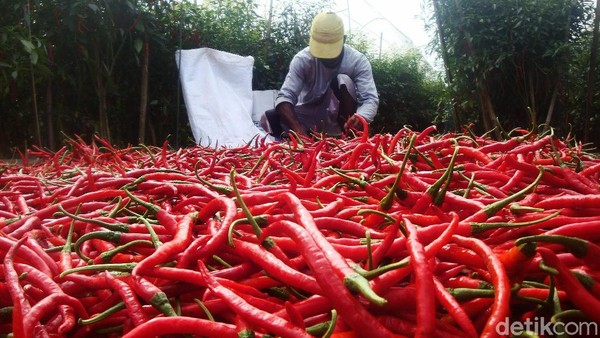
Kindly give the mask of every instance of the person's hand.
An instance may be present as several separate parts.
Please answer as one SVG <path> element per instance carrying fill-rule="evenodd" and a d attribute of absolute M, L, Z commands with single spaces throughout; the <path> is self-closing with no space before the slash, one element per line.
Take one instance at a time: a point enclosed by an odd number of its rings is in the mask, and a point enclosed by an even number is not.
<path fill-rule="evenodd" d="M 356 117 L 356 113 L 348 118 L 344 125 L 344 131 L 346 132 L 350 130 L 350 129 L 354 129 L 360 131 L 362 131 L 363 127 L 363 125 L 359 118 Z"/>
<path fill-rule="evenodd" d="M 309 132 L 304 129 L 305 128 L 300 127 L 300 128 L 294 130 L 295 133 L 301 136 L 307 137 L 311 137 L 310 136 Z"/>

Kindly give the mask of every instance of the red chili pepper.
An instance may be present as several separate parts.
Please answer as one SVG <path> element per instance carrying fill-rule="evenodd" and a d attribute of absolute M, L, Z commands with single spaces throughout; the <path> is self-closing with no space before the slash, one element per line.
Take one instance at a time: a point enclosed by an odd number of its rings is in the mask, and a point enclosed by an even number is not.
<path fill-rule="evenodd" d="M 373 250 L 371 257 L 371 263 L 373 267 L 377 267 L 384 258 L 387 252 L 392 245 L 394 240 L 398 236 L 399 230 L 399 224 L 400 220 L 398 218 L 392 225 L 388 226 L 385 230 L 386 234 L 383 240 L 379 246 Z"/>
<path fill-rule="evenodd" d="M 468 158 L 463 161 L 466 162 L 472 160 L 480 162 L 484 165 L 489 164 L 492 160 L 487 154 L 475 148 L 464 146 L 458 146 L 458 152 L 466 156 Z M 452 152 L 448 148 L 444 148 L 441 152 L 443 156 L 444 155 L 448 155 Z"/>
<path fill-rule="evenodd" d="M 567 294 L 571 302 L 587 316 L 596 323 L 600 323 L 600 301 L 587 291 L 584 287 L 573 274 L 566 265 L 560 261 L 554 252 L 547 248 L 539 247 L 537 250 L 542 257 L 545 264 L 557 270 L 557 274 L 555 276 L 559 285 Z"/>
<path fill-rule="evenodd" d="M 327 255 L 338 276 L 344 279 L 344 282 L 350 289 L 358 291 L 371 301 L 381 305 L 385 304 L 385 300 L 373 292 L 367 280 L 351 268 L 345 260 L 331 245 L 324 237 L 316 225 L 311 215 L 302 205 L 297 197 L 288 193 L 284 193 L 281 197 L 284 202 L 289 206 L 292 211 L 297 222 L 305 228 L 317 244 L 321 250 L 327 253 Z"/>
<path fill-rule="evenodd" d="M 433 258 L 438 252 L 453 236 L 459 225 L 459 219 L 457 214 L 453 212 L 453 221 L 448 225 L 442 224 L 445 228 L 441 234 L 437 237 L 438 238 L 427 245 L 426 244 L 425 251 L 427 258 Z M 375 278 L 372 284 L 373 289 L 377 292 L 384 292 L 403 279 L 409 274 L 411 267 L 404 267 L 395 269 Z M 410 221 L 404 219 L 405 223 Z"/>
<path fill-rule="evenodd" d="M 472 321 L 468 315 L 462 307 L 452 295 L 448 292 L 443 284 L 436 278 L 434 278 L 435 294 L 438 301 L 445 307 L 448 312 L 453 318 L 459 327 L 461 327 L 464 331 L 469 337 L 478 337 L 477 331 Z"/>
<path fill-rule="evenodd" d="M 566 181 L 569 185 L 569 188 L 583 194 L 596 194 L 600 193 L 599 188 L 599 184 L 588 179 L 584 176 L 577 173 L 570 168 L 557 167 L 552 169 L 553 172 L 562 174 Z"/>
<path fill-rule="evenodd" d="M 331 308 L 331 304 L 328 298 L 324 296 L 318 295 L 312 295 L 307 298 L 298 301 L 293 304 L 294 311 L 304 318 L 313 318 L 326 312 L 328 316 Z M 283 318 L 289 318 L 289 313 L 288 315 L 287 309 L 283 308 L 273 314 Z"/>
<path fill-rule="evenodd" d="M 200 318 L 184 317 L 156 317 L 139 326 L 134 328 L 123 336 L 123 338 L 142 338 L 154 336 L 177 334 L 195 334 L 200 336 L 232 338 L 237 338 L 238 336 L 235 326 L 223 323 Z"/>
<path fill-rule="evenodd" d="M 552 290 L 548 288 L 542 288 L 529 287 L 525 288 L 519 288 L 517 292 L 516 291 L 516 296 L 520 297 L 529 298 L 533 298 L 538 299 L 543 301 L 547 301 L 552 292 L 556 292 L 558 299 L 563 302 L 568 301 L 567 293 L 562 290 Z"/>
<path fill-rule="evenodd" d="M 526 154 L 535 152 L 535 151 L 540 149 L 546 145 L 552 142 L 552 137 L 551 135 L 547 135 L 536 141 L 531 143 L 527 143 L 511 149 L 506 152 L 509 154 Z"/>
<path fill-rule="evenodd" d="M 200 237 L 194 240 L 190 245 L 185 245 L 180 248 L 183 253 L 177 265 L 179 267 L 185 267 L 192 261 L 200 258 L 209 257 L 216 253 L 222 246 L 226 244 L 227 240 L 228 231 L 237 214 L 237 208 L 233 200 L 226 198 L 218 198 L 213 200 L 204 206 L 198 214 L 197 219 L 202 222 L 222 209 L 225 209 L 225 214 L 221 222 L 220 227 L 216 233 L 212 234 L 211 238 L 201 246 L 197 245 L 205 240 Z"/>
<path fill-rule="evenodd" d="M 508 250 L 498 256 L 504 267 L 507 274 L 512 281 L 519 282 L 525 277 L 526 268 L 535 255 L 536 246 L 531 244 L 517 243 Z"/>
<path fill-rule="evenodd" d="M 201 274 L 205 279 L 210 290 L 215 293 L 229 304 L 235 312 L 249 322 L 277 335 L 295 337 L 311 337 L 308 333 L 293 325 L 288 321 L 252 306 L 233 292 L 223 286 L 212 276 L 204 265 L 199 262 L 199 270 Z"/>
<path fill-rule="evenodd" d="M 371 228 L 352 221 L 348 220 L 339 219 L 335 217 L 314 217 L 314 213 L 310 213 L 313 215 L 315 224 L 319 229 L 336 231 L 350 236 L 363 237 L 368 230 L 372 239 L 381 239 L 386 237 L 386 234 L 378 231 Z"/>
<path fill-rule="evenodd" d="M 170 303 L 168 299 L 166 294 L 159 288 L 155 285 L 143 277 L 138 276 L 134 276 L 130 283 L 131 286 L 137 295 L 138 295 L 145 301 L 149 303 L 157 309 L 162 313 L 167 316 L 177 316 L 177 314 Z"/>
<path fill-rule="evenodd" d="M 7 252 L 4 258 L 4 274 L 7 285 L 12 301 L 13 306 L 12 325 L 13 335 L 17 337 L 27 337 L 31 335 L 30 328 L 24 324 L 25 319 L 32 309 L 31 305 L 27 299 L 19 282 L 19 277 L 15 269 L 14 262 L 15 254 L 27 238 L 24 237 L 13 244 Z"/>
<path fill-rule="evenodd" d="M 428 259 L 424 249 L 417 237 L 417 231 L 413 224 L 409 221 L 405 220 L 406 231 L 408 232 L 407 245 L 411 260 L 411 266 L 414 273 L 414 278 L 416 287 L 417 307 L 417 325 L 415 337 L 430 337 L 434 335 L 436 321 L 435 314 L 435 309 L 436 305 L 435 298 L 435 288 L 433 275 L 429 267 Z"/>
<path fill-rule="evenodd" d="M 168 259 L 172 258 L 176 254 L 181 252 L 191 242 L 192 230 L 192 225 L 195 223 L 197 214 L 195 213 L 185 215 L 179 222 L 177 225 L 177 230 L 172 240 L 162 245 L 151 255 L 147 257 L 136 265 L 132 272 L 134 276 L 145 272 L 151 269 L 158 264 L 163 263 Z"/>
<path fill-rule="evenodd" d="M 45 266 L 50 270 L 51 275 L 55 275 L 59 273 L 58 265 L 54 259 L 49 255 L 36 239 L 35 233 L 33 231 L 29 233 L 29 237 L 22 248 L 26 248 L 31 249 L 40 260 L 44 262 L 44 269 L 40 272 L 46 272 Z"/>
<path fill-rule="evenodd" d="M 27 246 L 19 245 L 16 250 L 16 252 L 13 256 L 12 260 L 14 261 L 15 258 L 21 258 L 25 260 L 34 267 L 39 270 L 48 275 L 52 275 L 52 269 L 46 264 L 44 260 L 40 258 L 36 252 Z M 0 231 L 0 258 L 7 259 L 4 255 L 8 256 L 9 250 L 15 245 L 15 241 L 1 236 L 2 233 Z M 26 237 L 22 237 L 19 241 L 26 241 L 29 239 Z"/>
<path fill-rule="evenodd" d="M 456 276 L 444 281 L 443 283 L 445 287 L 452 288 L 467 288 L 478 289 L 491 288 L 492 286 L 486 281 L 470 277 L 471 276 Z"/>
<path fill-rule="evenodd" d="M 406 128 L 402 128 L 394 135 L 392 139 L 388 145 L 386 153 L 388 155 L 392 154 L 395 151 L 397 144 L 401 138 L 406 137 L 406 136 L 410 131 Z M 418 134 L 422 136 L 423 133 Z"/>
<path fill-rule="evenodd" d="M 583 260 L 586 264 L 595 269 L 600 269 L 600 262 L 598 259 L 600 256 L 600 246 L 587 240 L 580 238 L 570 237 L 555 235 L 538 235 L 536 236 L 530 236 L 519 238 L 515 243 L 515 245 L 519 245 L 529 243 L 553 243 L 562 245 L 566 248 L 575 256 Z"/>
<path fill-rule="evenodd" d="M 318 163 L 318 157 L 322 149 L 325 145 L 325 141 L 320 141 L 317 145 L 312 151 L 311 161 L 304 179 L 304 186 L 306 187 L 310 186 L 313 182 L 313 178 L 314 178 Z"/>
<path fill-rule="evenodd" d="M 364 143 L 359 143 L 356 147 L 350 154 L 350 156 L 348 160 L 341 166 L 341 169 L 346 170 L 350 168 L 356 168 L 358 159 L 365 151 L 370 150 L 373 146 L 372 144 L 363 142 Z"/>
<path fill-rule="evenodd" d="M 505 141 L 501 142 L 493 142 L 482 146 L 478 148 L 479 151 L 486 154 L 491 153 L 505 153 L 508 151 L 512 150 L 520 144 L 521 140 L 516 137 L 512 137 Z"/>
<path fill-rule="evenodd" d="M 469 300 L 465 302 L 461 303 L 463 309 L 467 314 L 471 318 L 477 318 L 485 309 L 490 309 L 495 300 L 492 298 L 474 298 L 476 299 Z"/>
<path fill-rule="evenodd" d="M 24 273 L 28 281 L 40 288 L 45 294 L 64 293 L 58 284 L 57 284 L 48 276 L 28 265 L 19 263 L 15 263 L 15 268 L 22 274 Z M 72 329 L 75 325 L 76 321 L 71 308 L 67 306 L 61 306 L 59 307 L 61 318 L 61 324 L 59 328 L 59 333 L 65 333 Z"/>
<path fill-rule="evenodd" d="M 435 263 L 434 272 L 437 278 L 442 281 L 447 281 L 452 278 L 459 276 L 463 272 L 467 265 L 463 265 L 456 263 L 439 261 Z"/>
<path fill-rule="evenodd" d="M 262 267 L 267 274 L 291 286 L 311 293 L 312 294 L 320 294 L 323 292 L 315 279 L 291 268 L 283 264 L 272 254 L 267 250 L 258 245 L 238 240 L 234 240 L 234 249 L 229 248 L 228 251 L 234 253 L 238 253 L 241 257 L 245 257 L 254 263 Z"/>
<path fill-rule="evenodd" d="M 454 242 L 458 244 L 474 251 L 483 258 L 492 277 L 495 292 L 494 301 L 492 308 L 492 313 L 487 322 L 480 337 L 499 337 L 497 330 L 498 324 L 510 316 L 510 282 L 502 264 L 496 257 L 490 248 L 480 240 L 472 238 L 455 235 L 453 238 Z"/>
<path fill-rule="evenodd" d="M 356 114 L 354 114 L 355 118 L 356 118 L 360 121 L 362 126 L 361 133 L 361 138 L 360 142 L 362 143 L 366 143 L 368 141 L 369 135 L 369 125 L 365 118 L 360 115 Z"/>
<path fill-rule="evenodd" d="M 109 199 L 117 197 L 125 197 L 125 192 L 121 190 L 102 190 L 100 191 L 90 192 L 86 194 L 61 202 L 60 206 L 67 210 L 90 201 L 94 201 L 100 199 Z M 10 233 L 21 227 L 30 217 L 37 217 L 41 219 L 51 218 L 54 213 L 59 212 L 59 204 L 55 204 L 46 207 L 24 217 L 13 223 L 7 225 L 3 230 L 6 233 Z"/>
<path fill-rule="evenodd" d="M 146 208 L 152 212 L 160 223 L 160 224 L 164 226 L 170 234 L 175 234 L 178 230 L 177 221 L 175 217 L 171 214 L 165 210 L 151 203 L 144 201 L 138 197 L 133 195 L 129 190 L 125 189 L 124 191 L 132 200 Z"/>
<path fill-rule="evenodd" d="M 73 308 L 78 313 L 80 317 L 84 319 L 88 317 L 86 309 L 82 305 L 77 299 L 64 293 L 55 293 L 50 295 L 49 295 L 39 302 L 32 306 L 30 311 L 24 317 L 23 327 L 25 332 L 23 337 L 30 337 L 34 336 L 34 332 L 39 321 L 55 310 L 55 306 L 67 305 Z"/>
<path fill-rule="evenodd" d="M 109 272 L 105 271 L 104 273 L 104 277 L 107 281 L 109 286 L 117 293 L 124 302 L 128 310 L 128 314 L 132 321 L 135 326 L 138 326 L 147 321 L 141 306 L 135 294 L 131 288 L 127 283 L 116 278 Z"/>
<path fill-rule="evenodd" d="M 317 281 L 323 290 L 324 294 L 337 295 L 329 299 L 336 310 L 359 335 L 364 336 L 390 337 L 391 333 L 379 324 L 372 314 L 367 311 L 349 291 L 337 272 L 335 271 L 332 263 L 328 256 L 331 251 L 326 251 L 319 247 L 316 241 L 311 235 L 307 229 L 303 229 L 300 225 L 289 221 L 279 221 L 270 225 L 262 235 L 266 235 L 270 231 L 279 227 L 284 228 L 288 235 L 299 243 L 302 254 L 314 275 Z"/>
<path fill-rule="evenodd" d="M 396 334 L 395 337 L 408 337 L 412 337 L 417 329 L 413 321 L 402 318 L 389 315 L 383 315 L 379 317 L 379 319 L 382 325 L 383 325 Z M 457 338 L 461 337 L 463 333 L 456 329 L 453 329 L 448 326 L 445 326 L 444 329 L 448 329 L 454 332 L 449 332 L 446 330 L 441 329 L 437 329 L 432 337 L 447 338 Z M 437 320 L 436 324 L 443 325 L 441 321 Z"/>
<path fill-rule="evenodd" d="M 540 201 L 533 206 L 537 208 L 550 209 L 572 208 L 576 209 L 589 208 L 594 208 L 600 206 L 600 193 L 595 195 L 575 195 L 555 196 L 549 197 Z"/>

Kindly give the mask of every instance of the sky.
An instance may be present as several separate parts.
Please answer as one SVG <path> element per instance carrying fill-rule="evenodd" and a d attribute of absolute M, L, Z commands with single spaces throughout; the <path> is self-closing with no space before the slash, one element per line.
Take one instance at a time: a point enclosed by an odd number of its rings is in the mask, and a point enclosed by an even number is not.
<path fill-rule="evenodd" d="M 372 42 L 372 53 L 381 53 L 401 51 L 409 46 L 419 49 L 427 61 L 432 65 L 437 62 L 436 55 L 430 54 L 427 47 L 431 40 L 430 35 L 425 28 L 425 18 L 431 16 L 426 7 L 427 0 L 336 0 L 333 10 L 344 19 L 346 31 L 352 33 L 362 33 Z M 271 1 L 275 4 L 280 0 L 262 0 L 266 6 Z"/>
<path fill-rule="evenodd" d="M 337 0 L 334 10 L 345 20 L 346 30 L 355 33 L 360 32 L 370 37 L 377 45 L 381 44 L 383 50 L 390 50 L 408 45 L 418 48 L 424 48 L 429 42 L 429 36 L 425 29 L 424 17 L 429 14 L 425 11 L 425 0 Z"/>

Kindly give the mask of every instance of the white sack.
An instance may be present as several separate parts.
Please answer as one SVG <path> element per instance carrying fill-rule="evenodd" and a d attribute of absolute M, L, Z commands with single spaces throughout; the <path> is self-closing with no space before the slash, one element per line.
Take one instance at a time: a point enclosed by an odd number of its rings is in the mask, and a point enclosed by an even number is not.
<path fill-rule="evenodd" d="M 263 90 L 259 91 L 253 91 L 253 97 L 252 118 L 253 122 L 258 125 L 260 121 L 262 116 L 266 111 L 274 108 L 275 101 L 277 97 L 278 91 L 276 90 Z"/>
<path fill-rule="evenodd" d="M 200 49 L 182 50 L 175 53 L 176 62 L 179 67 L 182 92 L 192 132 L 197 144 L 205 146 L 220 147 L 237 147 L 245 145 L 256 136 L 263 137 L 264 133 L 256 127 L 252 119 L 253 96 L 252 91 L 252 73 L 254 58 L 250 56 L 245 57 L 208 48 L 198 48 Z"/>

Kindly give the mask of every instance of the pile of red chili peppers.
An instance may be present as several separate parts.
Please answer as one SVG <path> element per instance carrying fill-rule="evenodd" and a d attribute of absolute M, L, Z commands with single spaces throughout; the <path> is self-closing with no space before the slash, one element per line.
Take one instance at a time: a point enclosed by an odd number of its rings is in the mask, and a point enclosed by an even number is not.
<path fill-rule="evenodd" d="M 55 152 L 33 147 L 19 164 L 0 163 L 0 337 L 145 337 L 184 334 L 201 337 L 492 337 L 505 336 L 511 324 L 544 321 L 558 328 L 581 323 L 600 324 L 600 159 L 573 140 L 518 130 L 512 131 L 504 142 L 473 134 L 468 128 L 459 133 L 438 133 L 434 126 L 418 132 L 405 128 L 394 134 L 355 133 L 354 137 L 293 137 L 278 144 L 255 138 L 247 147 L 234 148 L 135 146 L 120 149 L 99 138 L 87 143 L 76 136 Z M 529 328 L 528 336 L 546 336 Z"/>

